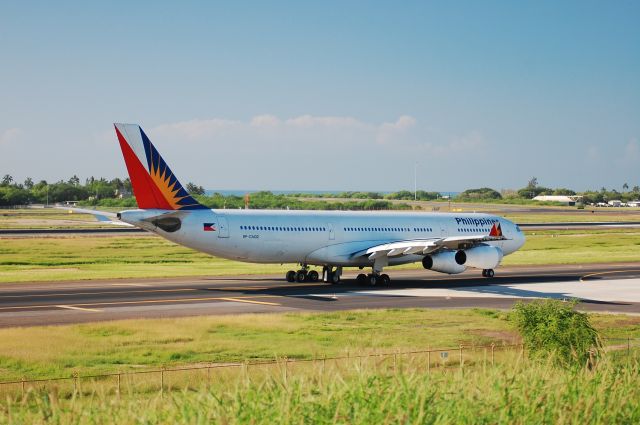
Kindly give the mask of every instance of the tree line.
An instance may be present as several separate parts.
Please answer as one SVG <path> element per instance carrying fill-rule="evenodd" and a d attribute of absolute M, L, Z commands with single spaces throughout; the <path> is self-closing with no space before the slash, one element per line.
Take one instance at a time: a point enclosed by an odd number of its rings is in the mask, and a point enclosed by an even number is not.
<path fill-rule="evenodd" d="M 75 175 L 66 181 L 62 180 L 52 183 L 42 180 L 36 182 L 31 178 L 27 178 L 22 182 L 16 182 L 11 175 L 5 174 L 0 183 L 0 206 L 28 205 L 33 203 L 50 204 L 71 201 L 93 206 L 136 207 L 129 178 L 123 179 L 88 178 L 83 182 Z M 393 193 L 348 191 L 339 193 L 314 194 L 310 193 L 276 194 L 266 191 L 258 192 L 250 194 L 250 207 L 258 209 L 286 209 L 359 210 L 412 209 L 409 204 L 390 201 L 405 200 L 435 201 L 444 199 L 441 193 L 421 190 L 413 191 L 402 190 Z M 488 187 L 469 189 L 456 195 L 452 200 L 465 202 L 527 203 L 537 195 L 564 195 L 568 196 L 581 195 L 585 203 L 607 202 L 611 200 L 619 200 L 626 202 L 640 199 L 640 186 L 636 185 L 630 188 L 626 182 L 621 186 L 622 190 L 610 189 L 591 190 L 578 192 L 565 188 L 551 188 L 540 185 L 537 178 L 533 176 L 524 187 L 516 190 L 505 190 L 499 191 Z M 206 195 L 203 187 L 190 182 L 185 187 L 199 202 L 211 208 L 244 208 L 246 199 L 242 196 L 216 194 Z M 336 198 L 341 200 L 335 202 L 328 198 Z M 302 198 L 324 198 L 326 199 L 300 199 Z"/>

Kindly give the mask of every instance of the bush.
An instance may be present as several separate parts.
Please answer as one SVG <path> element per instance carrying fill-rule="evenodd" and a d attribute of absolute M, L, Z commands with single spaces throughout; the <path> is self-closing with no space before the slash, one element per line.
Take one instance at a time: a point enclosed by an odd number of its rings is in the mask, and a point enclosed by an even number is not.
<path fill-rule="evenodd" d="M 563 367 L 582 366 L 587 365 L 590 358 L 589 351 L 594 349 L 597 354 L 601 349 L 601 342 L 597 332 L 590 323 L 587 313 L 575 311 L 576 301 L 568 303 L 557 300 L 545 299 L 528 303 L 518 302 L 514 307 L 513 315 L 530 357 L 545 358 L 550 356 L 555 363 Z"/>

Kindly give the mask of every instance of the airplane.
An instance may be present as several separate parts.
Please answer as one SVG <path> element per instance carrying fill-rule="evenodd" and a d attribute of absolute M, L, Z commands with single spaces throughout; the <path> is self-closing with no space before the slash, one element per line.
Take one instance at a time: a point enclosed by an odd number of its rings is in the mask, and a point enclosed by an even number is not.
<path fill-rule="evenodd" d="M 285 278 L 289 282 L 315 282 L 319 280 L 333 284 L 339 284 L 344 267 L 371 268 L 371 273 L 357 275 L 358 284 L 389 285 L 390 277 L 382 271 L 389 266 L 420 262 L 425 269 L 448 274 L 458 274 L 470 267 L 482 270 L 482 276 L 491 278 L 503 257 L 517 251 L 525 242 L 525 236 L 516 224 L 500 216 L 477 213 L 439 213 L 264 210 L 238 209 L 211 209 L 201 204 L 187 192 L 139 125 L 115 123 L 115 129 L 139 208 L 116 213 L 92 212 L 115 223 L 134 225 L 176 243 L 218 257 L 251 263 L 293 263 L 301 265 L 299 269 L 287 271 Z M 322 267 L 322 276 L 310 267 Z"/>

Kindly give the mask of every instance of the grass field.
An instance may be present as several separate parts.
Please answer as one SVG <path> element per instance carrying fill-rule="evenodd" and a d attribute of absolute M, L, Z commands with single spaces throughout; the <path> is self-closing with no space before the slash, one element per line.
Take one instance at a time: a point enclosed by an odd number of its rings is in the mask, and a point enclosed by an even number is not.
<path fill-rule="evenodd" d="M 0 403 L 0 423 L 315 423 L 586 423 L 638 423 L 640 419 L 639 358 L 634 350 L 629 356 L 606 355 L 595 370 L 582 369 L 571 371 L 521 358 L 518 352 L 504 355 L 495 366 L 485 360 L 463 367 L 429 369 L 419 356 L 383 361 L 377 358 L 263 368 L 253 367 L 233 371 L 215 370 L 212 375 L 183 375 L 181 383 L 166 375 L 161 396 L 158 383 L 135 389 L 125 380 L 121 395 L 115 395 L 113 381 L 81 384 L 77 393 L 72 388 L 37 391 L 5 397 Z M 258 321 L 253 315 L 193 319 L 128 321 L 99 324 L 35 328 L 0 331 L 0 339 L 9 342 L 13 363 L 4 352 L 0 368 L 5 371 L 19 364 L 33 363 L 32 372 L 70 375 L 72 371 L 128 370 L 146 366 L 148 360 L 168 365 L 190 361 L 223 361 L 280 357 L 303 358 L 333 354 L 399 350 L 462 343 L 495 341 L 516 336 L 506 313 L 487 310 L 444 311 L 414 310 L 264 315 Z M 593 323 L 603 332 L 640 336 L 640 317 L 593 316 Z M 18 349 L 17 331 L 25 347 Z"/>
<path fill-rule="evenodd" d="M 243 263 L 212 257 L 177 245 L 152 235 L 130 236 L 5 238 L 0 240 L 0 282 L 53 281 L 76 279 L 91 279 L 212 275 L 262 274 L 283 274 L 295 265 L 266 265 Z M 640 231 L 619 229 L 601 230 L 590 231 L 575 230 L 569 231 L 537 231 L 527 233 L 527 242 L 521 250 L 504 258 L 503 265 L 596 263 L 606 261 L 631 262 L 640 260 Z M 421 269 L 420 263 L 401 267 L 405 269 Z"/>
<path fill-rule="evenodd" d="M 632 366 L 622 368 L 617 364 L 604 364 L 594 371 L 572 372 L 513 360 L 509 363 L 485 369 L 479 368 L 441 373 L 392 369 L 374 365 L 362 368 L 318 370 L 286 375 L 277 371 L 265 377 L 240 379 L 232 386 L 215 383 L 192 390 L 161 395 L 157 393 L 135 397 L 106 395 L 101 393 L 63 398 L 54 393 L 35 394 L 25 400 L 6 400 L 0 412 L 0 423 L 149 424 L 153 423 L 222 424 L 458 424 L 611 424 L 616 423 L 631 424 L 640 422 L 640 388 L 637 383 L 640 376 L 637 359 Z"/>
<path fill-rule="evenodd" d="M 0 229 L 26 229 L 30 228 L 34 229 L 65 228 L 89 228 L 103 226 L 91 215 L 85 214 L 69 213 L 68 210 L 36 208 L 31 208 L 27 209 L 0 209 Z"/>
<path fill-rule="evenodd" d="M 229 362 L 281 358 L 304 359 L 358 353 L 422 350 L 432 347 L 455 347 L 461 344 L 515 343 L 519 340 L 515 327 L 508 319 L 507 313 L 478 309 L 462 310 L 388 309 L 326 313 L 300 313 L 197 317 L 185 318 L 131 320 L 75 325 L 0 329 L 0 380 L 42 377 L 67 376 L 76 371 L 88 374 L 124 371 L 199 362 Z M 594 325 L 605 335 L 611 337 L 640 337 L 640 317 L 593 315 Z"/>

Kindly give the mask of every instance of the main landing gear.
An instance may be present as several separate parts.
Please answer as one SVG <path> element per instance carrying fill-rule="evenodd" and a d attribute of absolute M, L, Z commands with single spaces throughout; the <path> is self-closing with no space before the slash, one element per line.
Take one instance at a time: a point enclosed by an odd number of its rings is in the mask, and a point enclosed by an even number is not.
<path fill-rule="evenodd" d="M 483 277 L 489 278 L 493 278 L 495 274 L 493 269 L 483 269 L 482 274 Z"/>
<path fill-rule="evenodd" d="M 367 275 L 362 273 L 357 276 L 357 280 L 358 284 L 362 285 L 379 286 L 388 286 L 390 283 L 390 277 L 386 274 L 375 273 L 371 273 Z"/>
<path fill-rule="evenodd" d="M 308 266 L 304 265 L 301 269 L 296 272 L 296 271 L 291 270 L 286 273 L 286 280 L 289 282 L 300 282 L 298 283 L 307 282 L 317 282 L 319 279 L 319 275 L 317 271 L 313 270 L 308 270 Z"/>
<path fill-rule="evenodd" d="M 296 282 L 300 283 L 305 282 L 317 282 L 320 280 L 320 276 L 318 272 L 314 270 L 309 270 L 307 265 L 303 264 L 301 269 L 297 271 L 290 270 L 286 274 L 286 280 L 291 283 Z M 340 282 L 342 273 L 342 267 L 336 267 L 335 269 L 331 266 L 324 266 L 322 273 L 322 281 L 333 284 L 337 284 Z"/>

